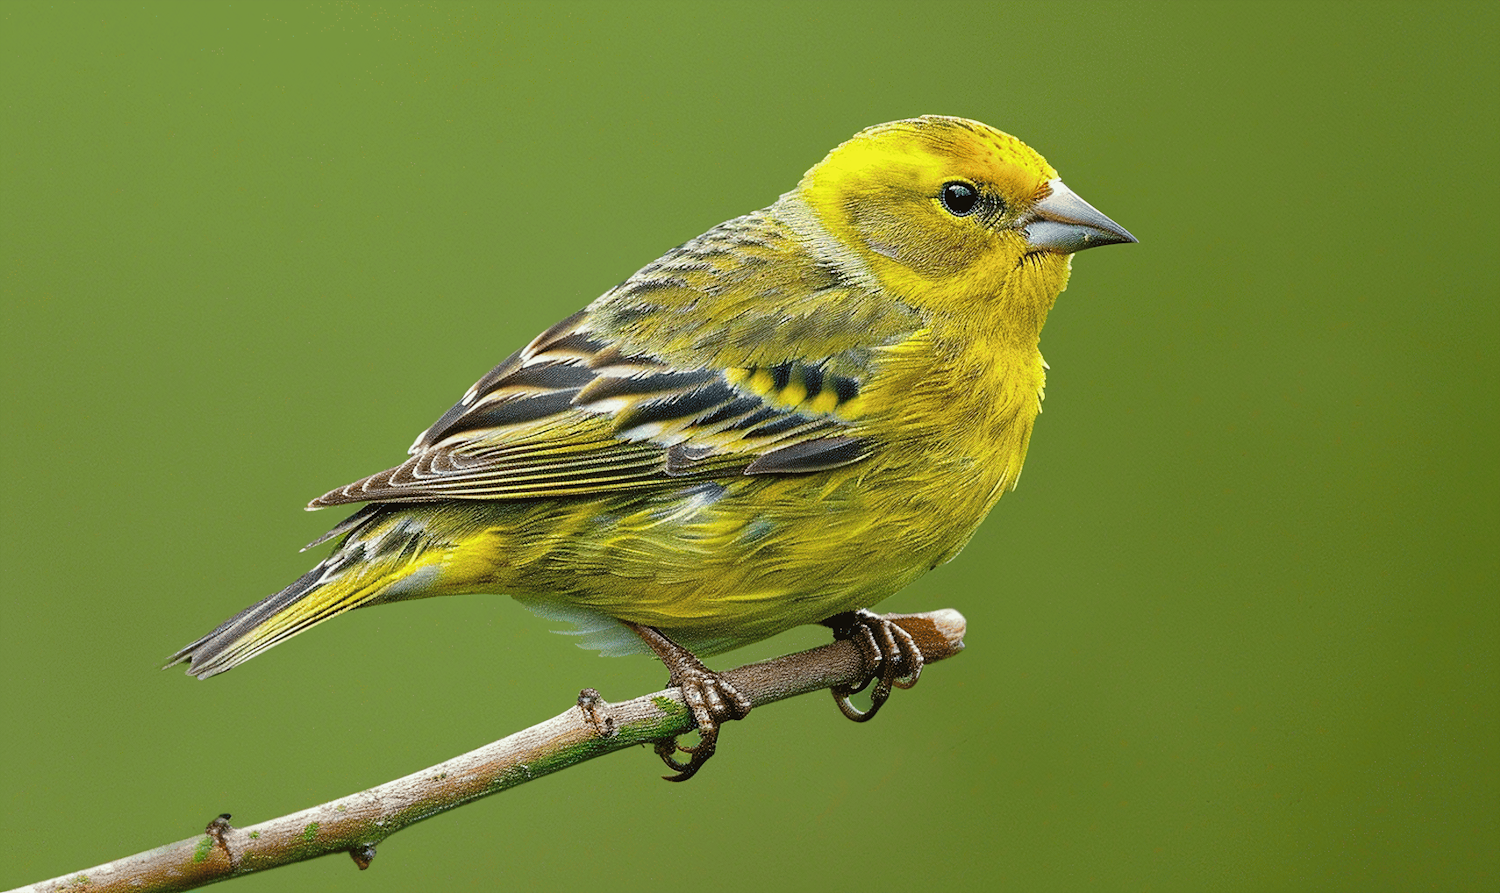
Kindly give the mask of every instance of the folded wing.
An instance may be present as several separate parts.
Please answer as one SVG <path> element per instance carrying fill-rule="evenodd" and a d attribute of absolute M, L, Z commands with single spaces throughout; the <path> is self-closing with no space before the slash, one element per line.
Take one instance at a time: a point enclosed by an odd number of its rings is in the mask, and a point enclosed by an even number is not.
<path fill-rule="evenodd" d="M 859 427 L 859 394 L 874 349 L 910 335 L 920 324 L 900 307 L 876 314 L 848 278 L 810 254 L 765 212 L 731 221 L 664 255 L 589 307 L 552 327 L 487 374 L 414 443 L 403 464 L 333 491 L 310 503 L 310 508 L 360 502 L 414 502 L 451 499 L 520 499 L 577 495 L 660 486 L 687 478 L 815 472 L 859 461 L 877 447 Z M 806 296 L 788 313 L 784 293 L 791 288 Z"/>

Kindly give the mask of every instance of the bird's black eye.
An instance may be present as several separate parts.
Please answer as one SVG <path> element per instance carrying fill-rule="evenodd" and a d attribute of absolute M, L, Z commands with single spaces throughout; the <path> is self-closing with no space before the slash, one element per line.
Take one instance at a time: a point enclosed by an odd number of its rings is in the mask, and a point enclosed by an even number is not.
<path fill-rule="evenodd" d="M 979 195 L 976 189 L 968 184 L 954 181 L 943 185 L 940 196 L 943 205 L 947 211 L 955 216 L 966 216 L 975 210 L 978 203 Z"/>

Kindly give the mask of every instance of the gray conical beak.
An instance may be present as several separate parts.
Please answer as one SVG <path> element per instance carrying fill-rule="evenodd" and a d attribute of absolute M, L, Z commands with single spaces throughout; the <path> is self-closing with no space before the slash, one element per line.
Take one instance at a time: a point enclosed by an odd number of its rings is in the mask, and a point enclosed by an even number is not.
<path fill-rule="evenodd" d="M 1049 181 L 1051 193 L 1035 205 L 1031 221 L 1024 226 L 1024 234 L 1028 242 L 1036 248 L 1064 254 L 1109 244 L 1138 242 L 1130 233 L 1100 212 L 1063 184 L 1059 178 Z"/>

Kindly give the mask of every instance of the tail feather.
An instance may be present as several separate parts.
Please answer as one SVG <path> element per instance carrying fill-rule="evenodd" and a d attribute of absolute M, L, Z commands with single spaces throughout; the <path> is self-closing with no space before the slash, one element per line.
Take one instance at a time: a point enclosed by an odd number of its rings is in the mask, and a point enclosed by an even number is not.
<path fill-rule="evenodd" d="M 426 551 L 421 525 L 410 518 L 378 519 L 368 515 L 332 555 L 287 587 L 240 612 L 203 637 L 173 654 L 162 669 L 186 662 L 188 674 L 203 679 L 224 672 L 311 627 L 354 608 L 393 598 L 414 596 L 435 577 L 434 554 Z"/>
<path fill-rule="evenodd" d="M 247 660 L 256 653 L 288 637 L 291 633 L 276 637 L 274 641 L 266 641 L 266 636 L 251 636 L 255 631 L 283 610 L 303 599 L 319 582 L 326 569 L 326 562 L 315 567 L 286 588 L 243 610 L 220 625 L 207 635 L 184 647 L 169 658 L 163 669 L 183 663 L 188 663 L 187 673 L 202 679 L 225 671 Z M 248 653 L 257 638 L 261 646 Z"/>

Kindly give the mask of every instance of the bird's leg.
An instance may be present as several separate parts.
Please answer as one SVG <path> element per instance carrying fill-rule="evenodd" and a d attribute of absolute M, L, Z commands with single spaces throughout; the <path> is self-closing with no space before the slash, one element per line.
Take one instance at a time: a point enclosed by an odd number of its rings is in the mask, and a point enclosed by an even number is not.
<path fill-rule="evenodd" d="M 831 689 L 835 701 L 842 713 L 851 720 L 861 722 L 872 719 L 889 696 L 893 686 L 905 689 L 915 686 L 923 666 L 923 658 L 911 635 L 896 623 L 863 608 L 831 617 L 821 622 L 832 629 L 836 640 L 850 639 L 860 648 L 868 665 L 874 668 L 872 675 L 855 686 L 837 686 Z M 873 679 L 876 683 L 871 693 L 871 704 L 868 710 L 863 711 L 853 705 L 849 697 L 863 690 Z"/>
<path fill-rule="evenodd" d="M 627 626 L 647 644 L 669 670 L 669 685 L 678 688 L 692 713 L 700 736 L 699 744 L 690 748 L 678 745 L 675 737 L 656 743 L 655 751 L 676 774 L 663 777 L 669 781 L 684 781 L 692 777 L 714 754 L 720 724 L 728 720 L 741 719 L 751 711 L 752 703 L 720 675 L 710 670 L 690 652 L 653 627 L 626 622 Z M 674 758 L 677 751 L 689 754 L 689 761 L 683 762 Z"/>

